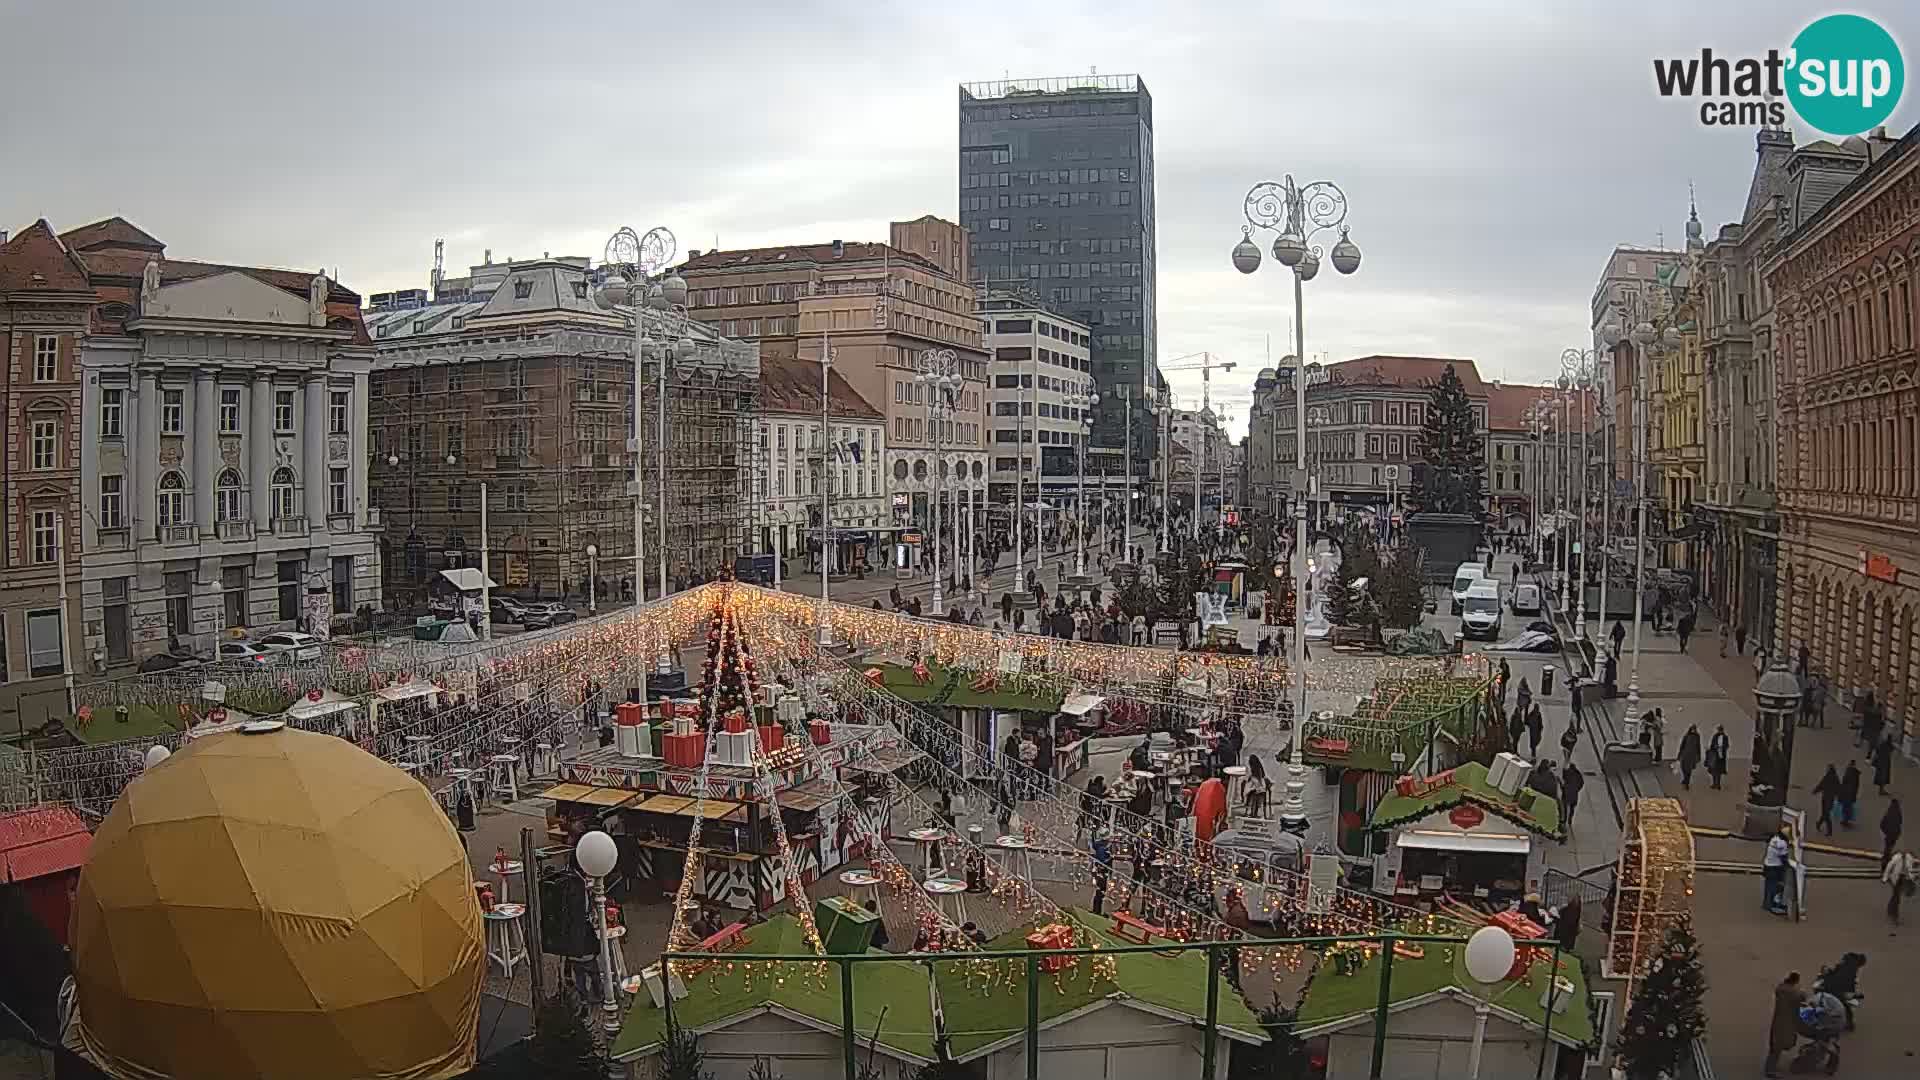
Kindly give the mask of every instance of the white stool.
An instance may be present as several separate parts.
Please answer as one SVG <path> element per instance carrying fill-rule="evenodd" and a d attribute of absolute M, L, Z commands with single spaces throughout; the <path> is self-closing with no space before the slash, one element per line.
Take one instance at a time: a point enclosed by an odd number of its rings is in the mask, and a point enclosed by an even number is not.
<path fill-rule="evenodd" d="M 457 803 L 459 789 L 464 788 L 469 796 L 477 803 L 484 797 L 484 788 L 476 782 L 480 779 L 480 774 L 474 770 L 462 768 L 453 768 L 448 771 L 448 776 L 454 782 L 446 789 L 451 793 L 451 802 Z"/>
<path fill-rule="evenodd" d="M 502 863 L 489 863 L 486 870 L 497 879 L 499 887 L 496 900 L 500 902 L 511 901 L 510 879 L 522 876 L 524 869 L 523 864 L 515 859 Z"/>
<path fill-rule="evenodd" d="M 613 973 L 613 978 L 616 984 L 629 978 L 621 942 L 627 931 L 626 926 L 616 926 L 603 931 L 603 937 L 608 943 L 608 951 Z"/>
<path fill-rule="evenodd" d="M 490 961 L 500 964 L 504 978 L 512 979 L 514 965 L 529 960 L 522 920 L 526 910 L 524 905 L 516 903 L 496 903 L 493 909 L 484 913 L 487 932 L 487 954 Z"/>
<path fill-rule="evenodd" d="M 996 838 L 991 847 L 999 853 L 1000 870 L 1003 876 L 1017 878 L 1026 883 L 1029 888 L 1033 887 L 1030 846 L 1022 837 L 1007 835 Z"/>
<path fill-rule="evenodd" d="M 432 741 L 432 736 L 423 734 L 411 734 L 404 736 L 408 746 L 408 755 L 411 760 L 419 765 L 424 772 L 430 771 L 431 765 L 430 745 Z"/>
<path fill-rule="evenodd" d="M 933 851 L 935 846 L 947 836 L 945 830 L 924 827 L 912 830 L 907 834 L 908 838 L 920 845 L 922 853 L 922 861 L 923 874 L 930 875 L 933 871 Z M 944 852 L 942 872 L 944 872 Z"/>
<path fill-rule="evenodd" d="M 532 766 L 530 772 L 532 776 L 545 777 L 554 777 L 557 773 L 557 756 L 554 751 L 554 745 L 548 742 L 535 743 Z"/>
<path fill-rule="evenodd" d="M 495 754 L 490 759 L 488 791 L 491 796 L 502 797 L 509 802 L 517 801 L 517 767 L 519 763 L 519 756 L 512 754 Z"/>
<path fill-rule="evenodd" d="M 1242 802 L 1244 798 L 1245 781 L 1249 773 L 1249 767 L 1242 765 L 1225 766 L 1221 771 L 1226 778 L 1228 787 L 1227 800 L 1229 810 Z"/>
<path fill-rule="evenodd" d="M 922 887 L 932 899 L 935 906 L 957 927 L 964 926 L 968 920 L 965 901 L 966 887 L 964 882 L 942 879 L 934 879 L 923 882 Z"/>

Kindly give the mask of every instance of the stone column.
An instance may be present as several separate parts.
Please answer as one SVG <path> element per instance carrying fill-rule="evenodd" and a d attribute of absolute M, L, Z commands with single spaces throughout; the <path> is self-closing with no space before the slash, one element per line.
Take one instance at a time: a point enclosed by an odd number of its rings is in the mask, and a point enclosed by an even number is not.
<path fill-rule="evenodd" d="M 271 531 L 271 512 L 270 480 L 275 466 L 273 422 L 273 388 L 270 371 L 256 371 L 254 375 L 250 391 L 250 415 L 243 438 L 247 453 L 251 505 L 250 514 L 258 529 Z"/>
<path fill-rule="evenodd" d="M 138 371 L 138 392 L 134 411 L 137 415 L 134 437 L 138 452 L 130 455 L 126 465 L 124 487 L 132 535 L 137 538 L 151 539 L 157 523 L 156 506 L 156 489 L 159 473 L 160 392 L 154 371 Z"/>
<path fill-rule="evenodd" d="M 310 530 L 324 528 L 328 507 L 329 476 L 326 451 L 326 427 L 328 387 L 324 374 L 312 374 L 304 379 L 302 387 L 304 410 L 300 433 L 305 487 L 305 504 Z"/>
<path fill-rule="evenodd" d="M 368 510 L 371 506 L 369 499 L 370 433 L 368 411 L 370 392 L 370 377 L 365 371 L 354 373 L 349 410 L 349 446 L 348 455 L 352 504 L 355 508 L 355 530 L 365 529 Z M 468 442 L 462 456 L 472 453 L 473 442 Z"/>
<path fill-rule="evenodd" d="M 215 493 L 215 479 L 219 466 L 219 435 L 216 385 L 211 372 L 201 371 L 193 375 L 193 405 L 189 438 L 191 443 L 190 475 L 193 503 L 193 519 L 198 525 L 203 538 L 210 538 L 214 531 Z"/>

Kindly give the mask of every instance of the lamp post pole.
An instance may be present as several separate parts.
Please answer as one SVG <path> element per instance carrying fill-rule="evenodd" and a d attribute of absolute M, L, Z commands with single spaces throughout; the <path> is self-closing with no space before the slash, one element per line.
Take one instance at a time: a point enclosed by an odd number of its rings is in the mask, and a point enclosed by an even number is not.
<path fill-rule="evenodd" d="M 1075 578 L 1084 579 L 1086 575 L 1086 540 L 1089 529 L 1085 490 L 1086 468 L 1086 446 L 1091 430 L 1091 410 L 1099 404 L 1099 394 L 1088 391 L 1070 398 L 1070 402 L 1080 414 L 1077 468 L 1078 472 L 1076 501 L 1078 522 L 1076 527 L 1077 545 Z"/>
<path fill-rule="evenodd" d="M 1024 481 L 1027 467 L 1025 414 L 1026 400 L 1025 375 L 1016 375 L 1016 485 L 1013 503 L 1015 562 L 1012 594 L 1018 604 L 1026 598 L 1024 543 L 1024 528 L 1025 506 Z"/>
<path fill-rule="evenodd" d="M 1167 401 L 1158 405 L 1161 421 L 1161 464 L 1162 480 L 1159 551 L 1163 554 L 1171 552 L 1170 543 L 1171 436 L 1172 403 L 1170 396 Z"/>
<path fill-rule="evenodd" d="M 831 451 L 829 389 L 830 373 L 834 360 L 831 344 L 823 329 L 821 345 L 821 453 L 820 468 L 821 490 L 821 600 L 818 619 L 819 643 L 824 646 L 830 644 L 830 617 L 829 584 L 831 573 L 829 545 L 833 530 L 830 516 L 832 479 L 831 465 L 835 456 Z"/>
<path fill-rule="evenodd" d="M 1648 363 L 1649 350 L 1657 341 L 1668 348 L 1678 344 L 1680 334 L 1671 326 L 1658 335 L 1650 322 L 1642 321 L 1634 327 L 1630 337 L 1636 349 L 1634 387 L 1634 478 L 1636 501 L 1634 605 L 1634 623 L 1632 635 L 1632 659 L 1626 707 L 1623 714 L 1623 736 L 1629 742 L 1637 742 L 1640 722 L 1639 677 L 1645 585 L 1645 557 L 1648 495 L 1647 426 L 1649 421 L 1647 395 Z"/>
<path fill-rule="evenodd" d="M 1588 528 L 1591 504 L 1590 485 L 1592 476 L 1588 416 L 1588 394 L 1593 391 L 1598 371 L 1599 353 L 1597 349 L 1567 349 L 1562 356 L 1563 377 L 1570 378 L 1578 393 L 1578 410 L 1580 415 L 1579 490 L 1579 528 L 1580 552 L 1575 616 L 1576 632 L 1581 641 L 1587 638 L 1587 609 L 1585 597 L 1588 578 L 1589 555 Z"/>
<path fill-rule="evenodd" d="M 952 413 L 950 395 L 957 394 L 961 381 L 957 371 L 957 356 L 954 350 L 941 348 L 921 353 L 917 380 L 926 388 L 929 423 L 929 442 L 933 452 L 930 470 L 933 482 L 932 535 L 930 539 L 934 554 L 931 616 L 944 616 L 944 597 L 940 563 L 940 540 L 941 504 L 945 486 L 940 453 L 942 419 Z"/>
<path fill-rule="evenodd" d="M 1131 404 L 1132 386 L 1123 386 L 1124 455 L 1125 459 L 1125 483 L 1122 501 L 1122 560 L 1131 563 L 1132 559 L 1132 546 L 1130 542 L 1132 507 L 1134 497 L 1131 449 L 1132 445 Z"/>
<path fill-rule="evenodd" d="M 593 544 L 588 544 L 585 552 L 588 558 L 589 568 L 587 583 L 587 588 L 590 616 L 597 614 L 597 546 Z"/>
<path fill-rule="evenodd" d="M 1282 183 L 1266 182 L 1253 186 L 1243 202 L 1248 225 L 1232 253 L 1233 265 L 1243 273 L 1252 273 L 1261 263 L 1261 249 L 1250 240 L 1253 227 L 1276 231 L 1271 250 L 1275 260 L 1292 271 L 1295 314 L 1295 469 L 1294 546 L 1296 595 L 1291 665 L 1298 691 L 1282 825 L 1292 831 L 1304 833 L 1308 824 L 1304 803 L 1305 779 L 1304 746 L 1305 722 L 1308 714 L 1305 645 L 1305 612 L 1307 589 L 1306 528 L 1306 379 L 1302 285 L 1318 273 L 1321 251 L 1311 240 L 1317 233 L 1338 228 L 1340 238 L 1330 251 L 1331 260 L 1340 274 L 1355 273 L 1361 261 L 1361 251 L 1348 237 L 1345 225 L 1347 198 L 1336 185 L 1321 180 L 1299 189 L 1289 174 Z"/>

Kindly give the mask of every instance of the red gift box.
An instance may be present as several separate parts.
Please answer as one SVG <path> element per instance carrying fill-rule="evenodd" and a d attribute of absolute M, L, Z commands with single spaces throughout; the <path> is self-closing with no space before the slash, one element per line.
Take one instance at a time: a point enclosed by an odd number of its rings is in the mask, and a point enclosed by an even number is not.
<path fill-rule="evenodd" d="M 701 765 L 705 749 L 705 737 L 697 734 L 669 734 L 661 736 L 661 752 L 669 767 L 696 768 Z"/>
<path fill-rule="evenodd" d="M 808 722 L 808 728 L 812 744 L 819 746 L 825 746 L 831 744 L 831 726 L 826 720 L 814 719 Z"/>
<path fill-rule="evenodd" d="M 617 724 L 621 726 L 638 726 L 644 721 L 643 708 L 640 704 L 632 702 L 621 702 L 616 707 L 615 711 Z"/>
<path fill-rule="evenodd" d="M 770 753 L 783 747 L 785 743 L 785 735 L 784 728 L 779 725 L 761 725 L 759 729 L 759 738 L 764 752 Z"/>
<path fill-rule="evenodd" d="M 1506 930 L 1521 945 L 1516 950 L 1514 963 L 1508 974 L 1507 979 L 1515 979 L 1523 977 L 1538 955 L 1544 955 L 1544 950 L 1526 947 L 1526 942 L 1546 937 L 1546 929 L 1517 911 L 1504 911 L 1491 916 L 1490 923 Z"/>
<path fill-rule="evenodd" d="M 663 698 L 659 701 L 660 714 L 663 719 L 671 720 L 675 715 L 675 705 L 674 700 Z"/>
<path fill-rule="evenodd" d="M 735 709 L 723 718 L 724 730 L 731 734 L 743 734 L 748 728 L 747 718 L 744 711 Z"/>
<path fill-rule="evenodd" d="M 1040 927 L 1026 937 L 1027 947 L 1032 950 L 1066 949 L 1073 947 L 1074 937 L 1071 927 L 1061 924 L 1048 924 Z M 1050 973 L 1062 971 L 1070 965 L 1070 958 L 1066 956 L 1044 956 L 1038 960 L 1039 970 Z"/>

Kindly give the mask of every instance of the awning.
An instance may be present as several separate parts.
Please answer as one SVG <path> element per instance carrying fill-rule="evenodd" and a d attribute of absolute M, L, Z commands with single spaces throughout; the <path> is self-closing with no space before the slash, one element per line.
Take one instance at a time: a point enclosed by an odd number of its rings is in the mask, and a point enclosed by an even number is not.
<path fill-rule="evenodd" d="M 423 681 L 413 681 L 406 683 L 387 686 L 376 691 L 376 696 L 385 701 L 392 702 L 421 697 L 427 697 L 438 693 L 438 689 L 429 682 Z"/>
<path fill-rule="evenodd" d="M 1081 693 L 1071 693 L 1066 697 L 1060 709 L 1061 714 L 1076 716 L 1084 716 L 1089 712 L 1103 707 L 1105 700 L 1103 696 Z"/>
<path fill-rule="evenodd" d="M 440 576 L 453 587 L 462 592 L 478 592 L 483 589 L 497 589 L 499 585 L 476 568 L 457 568 L 439 571 Z"/>
<path fill-rule="evenodd" d="M 358 703 L 331 690 L 323 691 L 319 700 L 304 696 L 287 709 L 287 714 L 297 719 L 313 719 L 358 708 Z"/>
<path fill-rule="evenodd" d="M 705 800 L 704 807 L 697 798 L 666 794 L 658 794 L 628 809 L 639 811 L 693 817 L 698 813 L 704 820 L 719 821 L 744 821 L 745 809 L 741 804 L 710 798 Z"/>
<path fill-rule="evenodd" d="M 606 807 L 617 807 L 636 799 L 643 797 L 643 793 L 614 788 L 595 788 L 582 795 L 567 801 Z"/>
<path fill-rule="evenodd" d="M 540 793 L 539 797 L 562 801 L 580 801 L 596 789 L 589 785 L 570 783 L 561 783 Z"/>
<path fill-rule="evenodd" d="M 1434 850 L 1519 855 L 1527 855 L 1531 845 L 1530 837 L 1522 835 L 1460 833 L 1410 829 L 1400 832 L 1396 844 L 1401 847 Z"/>
<path fill-rule="evenodd" d="M 816 778 L 776 793 L 776 801 L 782 809 L 806 812 L 814 811 L 836 799 L 839 794 L 834 785 L 822 778 Z"/>

